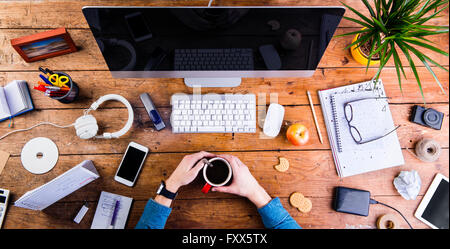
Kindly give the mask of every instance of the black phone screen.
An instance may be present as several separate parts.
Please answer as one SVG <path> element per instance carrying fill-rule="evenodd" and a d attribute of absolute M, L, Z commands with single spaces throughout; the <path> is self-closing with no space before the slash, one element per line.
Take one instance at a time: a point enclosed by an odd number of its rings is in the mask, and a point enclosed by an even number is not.
<path fill-rule="evenodd" d="M 146 153 L 145 152 L 131 146 L 130 146 L 125 154 L 121 165 L 117 174 L 120 177 L 132 182 L 134 182 L 135 179 L 140 167 L 142 163 L 145 158 Z"/>
<path fill-rule="evenodd" d="M 423 218 L 434 225 L 440 229 L 449 229 L 449 182 L 442 179 L 429 202 L 422 215 L 422 219 Z"/>

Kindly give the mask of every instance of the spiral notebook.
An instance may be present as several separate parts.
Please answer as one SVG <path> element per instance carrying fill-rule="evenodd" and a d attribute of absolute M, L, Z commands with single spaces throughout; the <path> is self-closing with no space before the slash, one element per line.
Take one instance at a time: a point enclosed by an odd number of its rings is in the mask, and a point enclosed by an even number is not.
<path fill-rule="evenodd" d="M 375 141 L 364 144 L 357 144 L 351 136 L 349 125 L 345 117 L 344 110 L 345 103 L 355 101 L 359 101 L 353 107 L 354 118 L 351 125 L 357 125 L 364 137 L 371 137 L 375 138 L 378 135 L 387 133 L 395 128 L 391 113 L 386 99 L 372 99 L 378 97 L 386 97 L 383 85 L 381 79 L 375 84 L 371 81 L 364 82 L 331 89 L 318 91 L 327 131 L 330 144 L 338 175 L 341 177 L 345 177 L 391 167 L 403 165 L 404 160 L 396 130 L 384 137 Z"/>

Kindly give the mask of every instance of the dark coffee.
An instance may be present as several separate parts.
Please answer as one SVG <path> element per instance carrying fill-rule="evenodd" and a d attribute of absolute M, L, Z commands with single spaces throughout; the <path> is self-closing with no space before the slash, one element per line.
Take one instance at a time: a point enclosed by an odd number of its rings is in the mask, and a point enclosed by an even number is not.
<path fill-rule="evenodd" d="M 205 166 L 207 167 L 206 172 L 206 176 L 209 181 L 213 184 L 222 184 L 227 178 L 229 174 L 229 169 L 226 163 L 220 160 L 216 160 L 211 162 L 212 166 Z"/>

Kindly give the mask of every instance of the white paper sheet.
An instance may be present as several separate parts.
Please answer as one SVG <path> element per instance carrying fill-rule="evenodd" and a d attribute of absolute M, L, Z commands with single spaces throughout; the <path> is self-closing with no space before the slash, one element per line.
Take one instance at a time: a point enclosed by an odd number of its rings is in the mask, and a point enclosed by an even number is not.
<path fill-rule="evenodd" d="M 21 207 L 34 210 L 42 210 L 75 191 L 96 179 L 100 177 L 91 160 L 86 160 L 49 182 L 33 190 L 27 192 L 14 203 L 15 206 Z"/>
<path fill-rule="evenodd" d="M 124 229 L 131 206 L 133 198 L 131 198 L 115 194 L 104 191 L 102 191 L 99 199 L 93 221 L 91 225 L 91 229 L 106 229 L 110 227 L 111 222 L 114 211 L 116 201 L 120 202 L 119 208 L 113 229 Z"/>

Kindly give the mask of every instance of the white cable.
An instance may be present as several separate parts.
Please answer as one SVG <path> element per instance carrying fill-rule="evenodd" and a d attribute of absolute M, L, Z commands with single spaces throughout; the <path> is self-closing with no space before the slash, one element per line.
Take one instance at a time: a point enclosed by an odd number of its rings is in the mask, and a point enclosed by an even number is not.
<path fill-rule="evenodd" d="M 210 0 L 208 6 L 209 8 L 214 0 Z"/>
<path fill-rule="evenodd" d="M 28 128 L 15 130 L 7 133 L 4 135 L 0 137 L 0 140 L 11 134 L 18 132 L 27 131 L 32 129 L 38 126 L 43 125 L 45 124 L 54 126 L 58 128 L 68 128 L 72 126 L 74 126 L 75 123 L 69 124 L 71 125 L 62 126 L 58 125 L 48 122 L 42 122 Z"/>

